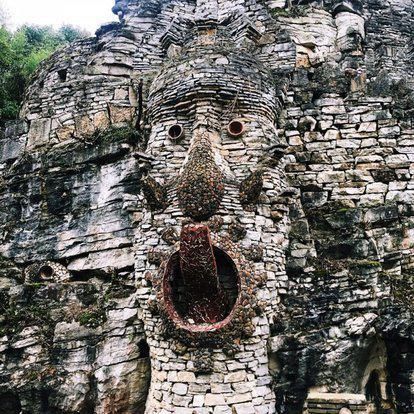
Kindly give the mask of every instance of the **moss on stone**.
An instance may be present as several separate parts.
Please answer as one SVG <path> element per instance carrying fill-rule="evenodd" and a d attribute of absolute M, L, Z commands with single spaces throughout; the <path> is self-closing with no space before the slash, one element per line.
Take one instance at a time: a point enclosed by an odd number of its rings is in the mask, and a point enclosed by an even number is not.
<path fill-rule="evenodd" d="M 94 309 L 88 310 L 83 312 L 78 315 L 77 320 L 80 324 L 81 326 L 85 326 L 91 328 L 96 328 L 105 323 L 107 319 L 106 316 L 105 310 L 101 308 L 96 308 L 98 309 Z"/>
<path fill-rule="evenodd" d="M 21 270 L 17 267 L 15 263 L 8 259 L 0 255 L 0 277 L 8 278 L 11 279 L 20 280 L 22 276 L 21 277 L 22 273 Z"/>
<path fill-rule="evenodd" d="M 20 307 L 13 304 L 8 307 L 5 312 L 3 321 L 0 322 L 0 329 L 6 334 L 11 336 L 19 334 L 25 327 L 36 326 L 40 328 L 42 332 L 45 341 L 50 343 L 53 339 L 53 336 L 55 324 L 50 315 L 50 313 L 47 307 L 35 303 L 25 307 Z"/>
<path fill-rule="evenodd" d="M 351 269 L 354 268 L 354 269 L 361 268 L 376 268 L 381 267 L 381 263 L 379 261 L 369 260 L 352 260 L 354 261 L 350 261 L 349 265 Z"/>
<path fill-rule="evenodd" d="M 317 278 L 324 278 L 329 276 L 329 272 L 328 269 L 324 269 L 318 268 L 320 269 L 315 269 L 313 273 Z"/>
<path fill-rule="evenodd" d="M 288 8 L 285 8 L 279 7 L 271 9 L 271 13 L 272 17 L 276 18 L 280 17 L 291 18 L 295 18 L 302 17 L 306 16 L 309 11 L 310 7 L 306 5 L 295 5 Z"/>
<path fill-rule="evenodd" d="M 394 100 L 394 104 L 392 108 L 393 115 L 398 119 L 408 119 L 413 116 L 414 100 L 414 90 L 407 79 L 394 79 L 393 74 L 386 70 L 382 70 L 373 81 L 369 83 L 368 92 L 369 96 L 391 96 Z"/>
<path fill-rule="evenodd" d="M 271 12 L 272 16 L 277 18 L 278 17 L 291 17 L 290 11 L 289 9 L 281 8 L 275 8 L 271 10 Z"/>
<path fill-rule="evenodd" d="M 313 272 L 315 276 L 319 278 L 323 278 L 327 277 L 331 274 L 337 273 L 347 268 L 348 260 L 338 260 L 330 259 L 323 257 L 319 257 L 315 258 L 311 258 L 308 263 L 315 268 Z"/>
<path fill-rule="evenodd" d="M 381 273 L 382 279 L 389 285 L 391 289 L 391 293 L 394 303 L 412 312 L 414 311 L 414 269 L 410 269 L 405 271 L 402 275 L 398 275 L 387 273 Z"/>
<path fill-rule="evenodd" d="M 125 126 L 121 127 L 110 127 L 103 131 L 96 131 L 91 140 L 96 143 L 101 144 L 105 144 L 119 142 L 126 142 L 132 145 L 138 144 L 142 139 L 142 133 L 137 130 L 131 126 Z"/>

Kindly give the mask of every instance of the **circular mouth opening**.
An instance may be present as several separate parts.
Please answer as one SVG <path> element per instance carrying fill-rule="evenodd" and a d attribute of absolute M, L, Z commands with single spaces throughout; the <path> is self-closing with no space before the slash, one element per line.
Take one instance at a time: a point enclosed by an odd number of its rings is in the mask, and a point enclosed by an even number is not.
<path fill-rule="evenodd" d="M 41 280 L 49 280 L 53 277 L 54 273 L 54 269 L 51 266 L 47 265 L 43 265 L 39 270 L 38 275 Z"/>
<path fill-rule="evenodd" d="M 244 124 L 240 121 L 238 120 L 234 120 L 228 124 L 228 134 L 232 137 L 240 137 L 244 132 Z"/>
<path fill-rule="evenodd" d="M 171 320 L 178 326 L 193 332 L 204 332 L 217 330 L 227 325 L 231 320 L 235 309 L 239 301 L 240 291 L 240 280 L 236 265 L 230 257 L 221 249 L 214 247 L 214 254 L 216 261 L 220 290 L 219 294 L 210 292 L 203 292 L 202 299 L 197 302 L 193 302 L 189 288 L 185 285 L 181 274 L 180 263 L 180 256 L 179 252 L 174 253 L 168 262 L 163 282 L 163 294 L 167 312 Z"/>
<path fill-rule="evenodd" d="M 169 138 L 173 141 L 177 141 L 183 137 L 183 133 L 184 133 L 183 129 L 179 124 L 175 124 L 169 128 L 168 133 Z"/>

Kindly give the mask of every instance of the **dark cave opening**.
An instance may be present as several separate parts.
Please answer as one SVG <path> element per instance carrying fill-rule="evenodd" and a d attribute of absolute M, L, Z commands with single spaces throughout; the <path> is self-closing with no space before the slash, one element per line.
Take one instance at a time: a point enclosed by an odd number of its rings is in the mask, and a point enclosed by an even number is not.
<path fill-rule="evenodd" d="M 62 69 L 58 71 L 59 80 L 62 82 L 66 82 L 67 78 L 67 69 Z"/>
<path fill-rule="evenodd" d="M 140 358 L 149 358 L 150 354 L 150 349 L 148 344 L 145 339 L 141 339 L 138 343 Z"/>
<path fill-rule="evenodd" d="M 396 414 L 393 402 L 392 402 L 390 385 L 386 379 L 387 375 L 385 371 L 373 370 L 370 374 L 369 378 L 365 386 L 365 393 L 368 404 L 368 414 Z"/>
<path fill-rule="evenodd" d="M 382 400 L 381 393 L 381 387 L 379 375 L 376 370 L 371 373 L 368 381 L 365 387 L 365 392 L 367 400 L 373 404 L 375 408 L 375 413 L 381 413 L 381 398 Z"/>

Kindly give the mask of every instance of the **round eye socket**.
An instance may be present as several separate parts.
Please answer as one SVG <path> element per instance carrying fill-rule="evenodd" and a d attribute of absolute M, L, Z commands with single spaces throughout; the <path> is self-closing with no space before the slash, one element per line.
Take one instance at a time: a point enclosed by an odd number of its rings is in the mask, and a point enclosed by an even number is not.
<path fill-rule="evenodd" d="M 178 124 L 174 124 L 176 125 L 171 126 L 168 131 L 168 135 L 170 139 L 170 140 L 175 142 L 180 140 L 183 136 L 184 135 L 184 131 L 182 127 Z"/>
<path fill-rule="evenodd" d="M 229 136 L 234 137 L 234 138 L 239 137 L 243 134 L 245 130 L 245 126 L 244 125 L 241 121 L 237 120 L 233 120 L 228 124 L 228 128 L 227 128 Z"/>
<path fill-rule="evenodd" d="M 47 265 L 43 265 L 39 270 L 38 274 L 40 278 L 40 279 L 45 280 L 51 279 L 52 278 L 54 274 L 54 270 L 51 266 Z"/>

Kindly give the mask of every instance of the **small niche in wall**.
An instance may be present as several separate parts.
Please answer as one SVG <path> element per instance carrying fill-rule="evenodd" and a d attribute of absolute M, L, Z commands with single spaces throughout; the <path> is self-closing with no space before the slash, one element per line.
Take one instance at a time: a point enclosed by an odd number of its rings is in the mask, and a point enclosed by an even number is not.
<path fill-rule="evenodd" d="M 150 349 L 145 339 L 141 339 L 138 343 L 139 352 L 140 354 L 140 358 L 148 358 L 150 355 Z"/>
<path fill-rule="evenodd" d="M 41 281 L 52 280 L 53 277 L 55 273 L 54 269 L 49 265 L 44 265 L 40 267 L 38 274 L 38 276 Z"/>
<path fill-rule="evenodd" d="M 67 69 L 60 69 L 62 70 L 58 70 L 59 81 L 60 80 L 62 82 L 66 82 L 67 78 L 68 71 L 67 70 Z"/>
<path fill-rule="evenodd" d="M 389 379 L 389 374 L 387 368 L 387 350 L 385 344 L 381 339 L 377 338 L 370 350 L 367 363 L 362 381 L 362 388 L 361 390 L 365 395 L 367 403 L 367 414 L 396 414 L 394 398 Z"/>

